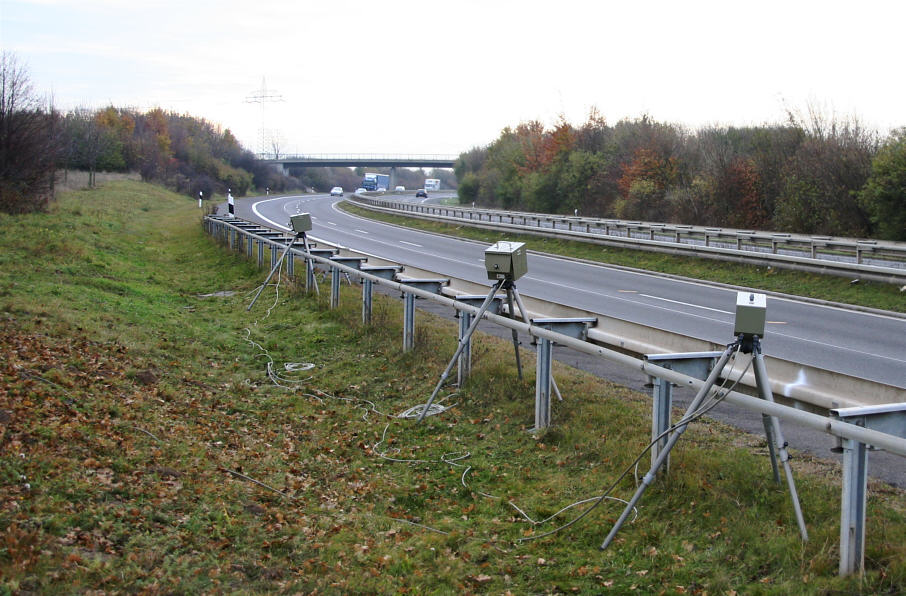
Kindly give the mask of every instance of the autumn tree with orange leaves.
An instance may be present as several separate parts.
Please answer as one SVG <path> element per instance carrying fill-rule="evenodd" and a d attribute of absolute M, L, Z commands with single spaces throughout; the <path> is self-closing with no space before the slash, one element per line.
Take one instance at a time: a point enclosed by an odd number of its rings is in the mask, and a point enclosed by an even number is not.
<path fill-rule="evenodd" d="M 811 111 L 806 118 L 790 118 L 787 123 L 747 127 L 707 127 L 691 133 L 681 127 L 656 121 L 646 115 L 611 125 L 593 108 L 584 124 L 575 127 L 562 118 L 549 130 L 536 120 L 503 130 L 497 141 L 463 155 L 455 167 L 463 201 L 493 207 L 555 213 L 579 212 L 583 215 L 740 228 L 859 236 L 874 233 L 888 234 L 874 211 L 878 205 L 859 199 L 870 195 L 864 193 L 880 143 L 876 134 L 863 128 L 856 120 L 839 121 Z M 886 179 L 895 179 L 897 174 L 884 170 Z"/>

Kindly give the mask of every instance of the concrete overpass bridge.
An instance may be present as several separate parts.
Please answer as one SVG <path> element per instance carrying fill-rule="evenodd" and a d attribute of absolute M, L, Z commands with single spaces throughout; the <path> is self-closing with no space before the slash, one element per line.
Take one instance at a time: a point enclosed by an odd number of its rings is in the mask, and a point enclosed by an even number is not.
<path fill-rule="evenodd" d="M 458 156 L 450 155 L 388 155 L 366 154 L 320 154 L 286 155 L 279 157 L 269 155 L 259 155 L 259 159 L 264 163 L 279 169 L 284 175 L 288 175 L 289 167 L 363 167 L 367 168 L 390 167 L 390 185 L 392 189 L 396 184 L 396 168 L 400 167 L 413 168 L 452 168 Z"/>

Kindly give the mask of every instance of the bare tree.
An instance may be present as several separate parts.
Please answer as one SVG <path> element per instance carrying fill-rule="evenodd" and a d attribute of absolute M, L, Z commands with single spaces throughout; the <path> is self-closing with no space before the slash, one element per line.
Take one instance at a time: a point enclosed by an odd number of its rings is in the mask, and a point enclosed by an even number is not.
<path fill-rule="evenodd" d="M 113 140 L 112 133 L 101 126 L 97 118 L 97 111 L 89 108 L 80 107 L 69 112 L 63 120 L 63 127 L 68 143 L 65 150 L 68 161 L 67 165 L 71 165 L 88 170 L 89 174 L 88 186 L 92 188 L 96 187 L 96 175 L 100 158 L 111 147 Z"/>
<path fill-rule="evenodd" d="M 18 213 L 44 210 L 53 197 L 55 173 L 59 142 L 58 135 L 58 117 L 49 100 L 40 98 L 35 95 L 27 72 L 13 54 L 4 51 L 0 56 L 0 210 L 12 213 Z"/>

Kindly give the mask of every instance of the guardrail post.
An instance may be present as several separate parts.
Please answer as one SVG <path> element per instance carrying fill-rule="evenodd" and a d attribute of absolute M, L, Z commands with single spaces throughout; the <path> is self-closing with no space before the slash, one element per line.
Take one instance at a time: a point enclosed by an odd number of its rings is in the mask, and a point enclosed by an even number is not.
<path fill-rule="evenodd" d="M 535 416 L 535 431 L 549 427 L 551 415 L 550 400 L 552 387 L 562 401 L 552 374 L 552 356 L 553 342 L 541 336 L 537 349 L 536 370 Z M 597 319 L 593 317 L 581 317 L 577 318 L 539 318 L 531 320 L 530 324 L 584 341 L 587 337 L 588 326 L 596 323 Z"/>
<path fill-rule="evenodd" d="M 257 263 L 259 268 L 263 266 L 264 260 L 264 241 L 260 239 L 257 240 L 258 248 Z"/>
<path fill-rule="evenodd" d="M 458 383 L 461 387 L 469 377 L 471 370 L 471 338 L 467 335 L 473 321 L 473 314 L 467 311 L 456 311 L 459 318 L 459 340 L 463 347 L 458 362 Z M 477 307 L 483 306 L 488 297 L 479 295 L 460 295 L 455 297 L 455 300 Z M 497 295 L 485 307 L 487 312 L 494 314 L 500 314 L 502 302 L 505 297 L 504 295 Z"/>
<path fill-rule="evenodd" d="M 863 571 L 865 540 L 865 516 L 867 489 L 867 446 L 863 443 L 844 438 L 843 443 L 843 479 L 841 505 L 840 554 L 839 573 L 842 577 L 857 572 Z"/>
<path fill-rule="evenodd" d="M 294 278 L 295 274 L 295 257 L 294 253 L 291 249 L 287 256 L 287 274 L 290 279 Z"/>
<path fill-rule="evenodd" d="M 270 242 L 269 246 L 270 250 L 270 267 L 273 268 L 277 265 L 278 257 L 279 250 L 276 244 Z"/>
<path fill-rule="evenodd" d="M 458 384 L 461 388 L 470 375 L 471 369 L 471 338 L 465 340 L 459 359 L 458 366 Z M 459 323 L 459 339 L 461 343 L 466 336 L 467 332 L 471 325 L 472 317 L 471 313 L 464 311 L 458 311 Z"/>
<path fill-rule="evenodd" d="M 313 260 L 309 259 L 306 264 L 306 278 L 305 287 L 306 293 L 311 292 L 312 288 L 315 287 L 315 263 Z"/>
<path fill-rule="evenodd" d="M 373 280 L 366 278 L 363 279 L 362 308 L 362 321 L 364 325 L 370 325 L 372 318 L 373 284 Z"/>
<path fill-rule="evenodd" d="M 550 408 L 552 349 L 553 343 L 545 338 L 541 338 L 537 350 L 536 373 L 535 416 L 535 431 L 550 427 Z"/>
<path fill-rule="evenodd" d="M 373 293 L 373 280 L 363 277 L 362 314 L 363 324 L 370 324 L 372 319 Z M 392 280 L 401 269 L 399 266 L 360 266 L 360 271 L 387 280 Z"/>
<path fill-rule="evenodd" d="M 415 295 L 404 291 L 404 314 L 403 347 L 404 351 L 408 351 L 414 348 Z M 437 294 L 441 293 L 443 287 L 449 284 L 450 280 L 447 278 L 404 278 L 398 277 L 397 280 L 400 284 L 407 285 L 426 291 Z"/>
<path fill-rule="evenodd" d="M 407 292 L 404 296 L 404 317 L 403 340 L 403 351 L 411 351 L 414 347 L 414 341 L 415 295 Z"/>
<path fill-rule="evenodd" d="M 669 438 L 666 431 L 671 427 L 672 399 L 672 382 L 654 376 L 652 394 L 653 398 L 651 435 L 653 443 L 651 450 L 652 467 L 657 460 L 660 453 L 665 447 Z M 650 354 L 645 356 L 645 360 L 669 370 L 673 370 L 703 380 L 707 378 L 716 360 L 723 353 L 716 352 L 700 352 L 665 354 Z M 669 472 L 669 453 L 663 465 L 664 474 Z"/>
<path fill-rule="evenodd" d="M 864 566 L 865 534 L 865 517 L 866 513 L 868 456 L 869 446 L 860 441 L 844 438 L 842 442 L 843 462 L 843 474 L 841 504 L 840 551 L 839 575 L 844 576 L 857 572 L 862 573 Z M 861 427 L 879 431 L 902 438 L 906 436 L 906 402 L 878 405 L 831 409 L 831 416 L 845 422 Z"/>
<path fill-rule="evenodd" d="M 330 267 L 331 275 L 331 282 L 330 305 L 330 309 L 336 309 L 339 305 L 340 277 L 340 271 L 338 267 Z"/>

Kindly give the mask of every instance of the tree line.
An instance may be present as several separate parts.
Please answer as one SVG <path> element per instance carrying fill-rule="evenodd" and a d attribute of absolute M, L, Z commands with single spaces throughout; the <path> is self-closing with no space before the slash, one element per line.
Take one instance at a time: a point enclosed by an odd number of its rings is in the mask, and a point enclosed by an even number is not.
<path fill-rule="evenodd" d="M 243 196 L 253 189 L 261 192 L 308 188 L 306 181 L 317 181 L 320 190 L 328 190 L 335 174 L 298 171 L 299 177 L 289 176 L 263 163 L 251 152 L 243 148 L 231 131 L 200 118 L 155 108 L 147 111 L 109 106 L 101 109 L 77 108 L 64 113 L 55 109 L 51 100 L 36 94 L 25 68 L 12 53 L 4 52 L 0 56 L 0 212 L 17 213 L 45 210 L 53 197 L 58 172 L 74 169 L 89 172 L 89 184 L 93 185 L 96 172 L 139 172 L 143 180 L 157 182 L 195 198 L 201 193 L 205 199 L 229 191 L 236 196 Z"/>
<path fill-rule="evenodd" d="M 182 193 L 209 198 L 216 193 L 224 194 L 228 188 L 233 195 L 242 196 L 254 188 L 283 190 L 294 184 L 276 170 L 260 163 L 250 151 L 244 149 L 229 129 L 224 129 L 203 119 L 156 108 L 145 112 L 112 106 L 99 110 L 77 109 L 60 116 L 58 167 L 90 171 L 138 171 L 143 180 L 160 182 Z"/>
<path fill-rule="evenodd" d="M 562 119 L 550 129 L 536 120 L 505 128 L 494 142 L 459 155 L 455 168 L 461 202 L 490 207 L 615 218 L 815 234 L 906 240 L 906 127 L 884 137 L 862 126 L 857 119 L 828 118 L 814 108 L 803 115 L 790 112 L 785 123 L 743 127 L 706 127 L 694 131 L 645 116 L 609 124 L 593 109 L 585 123 L 575 126 Z"/>

